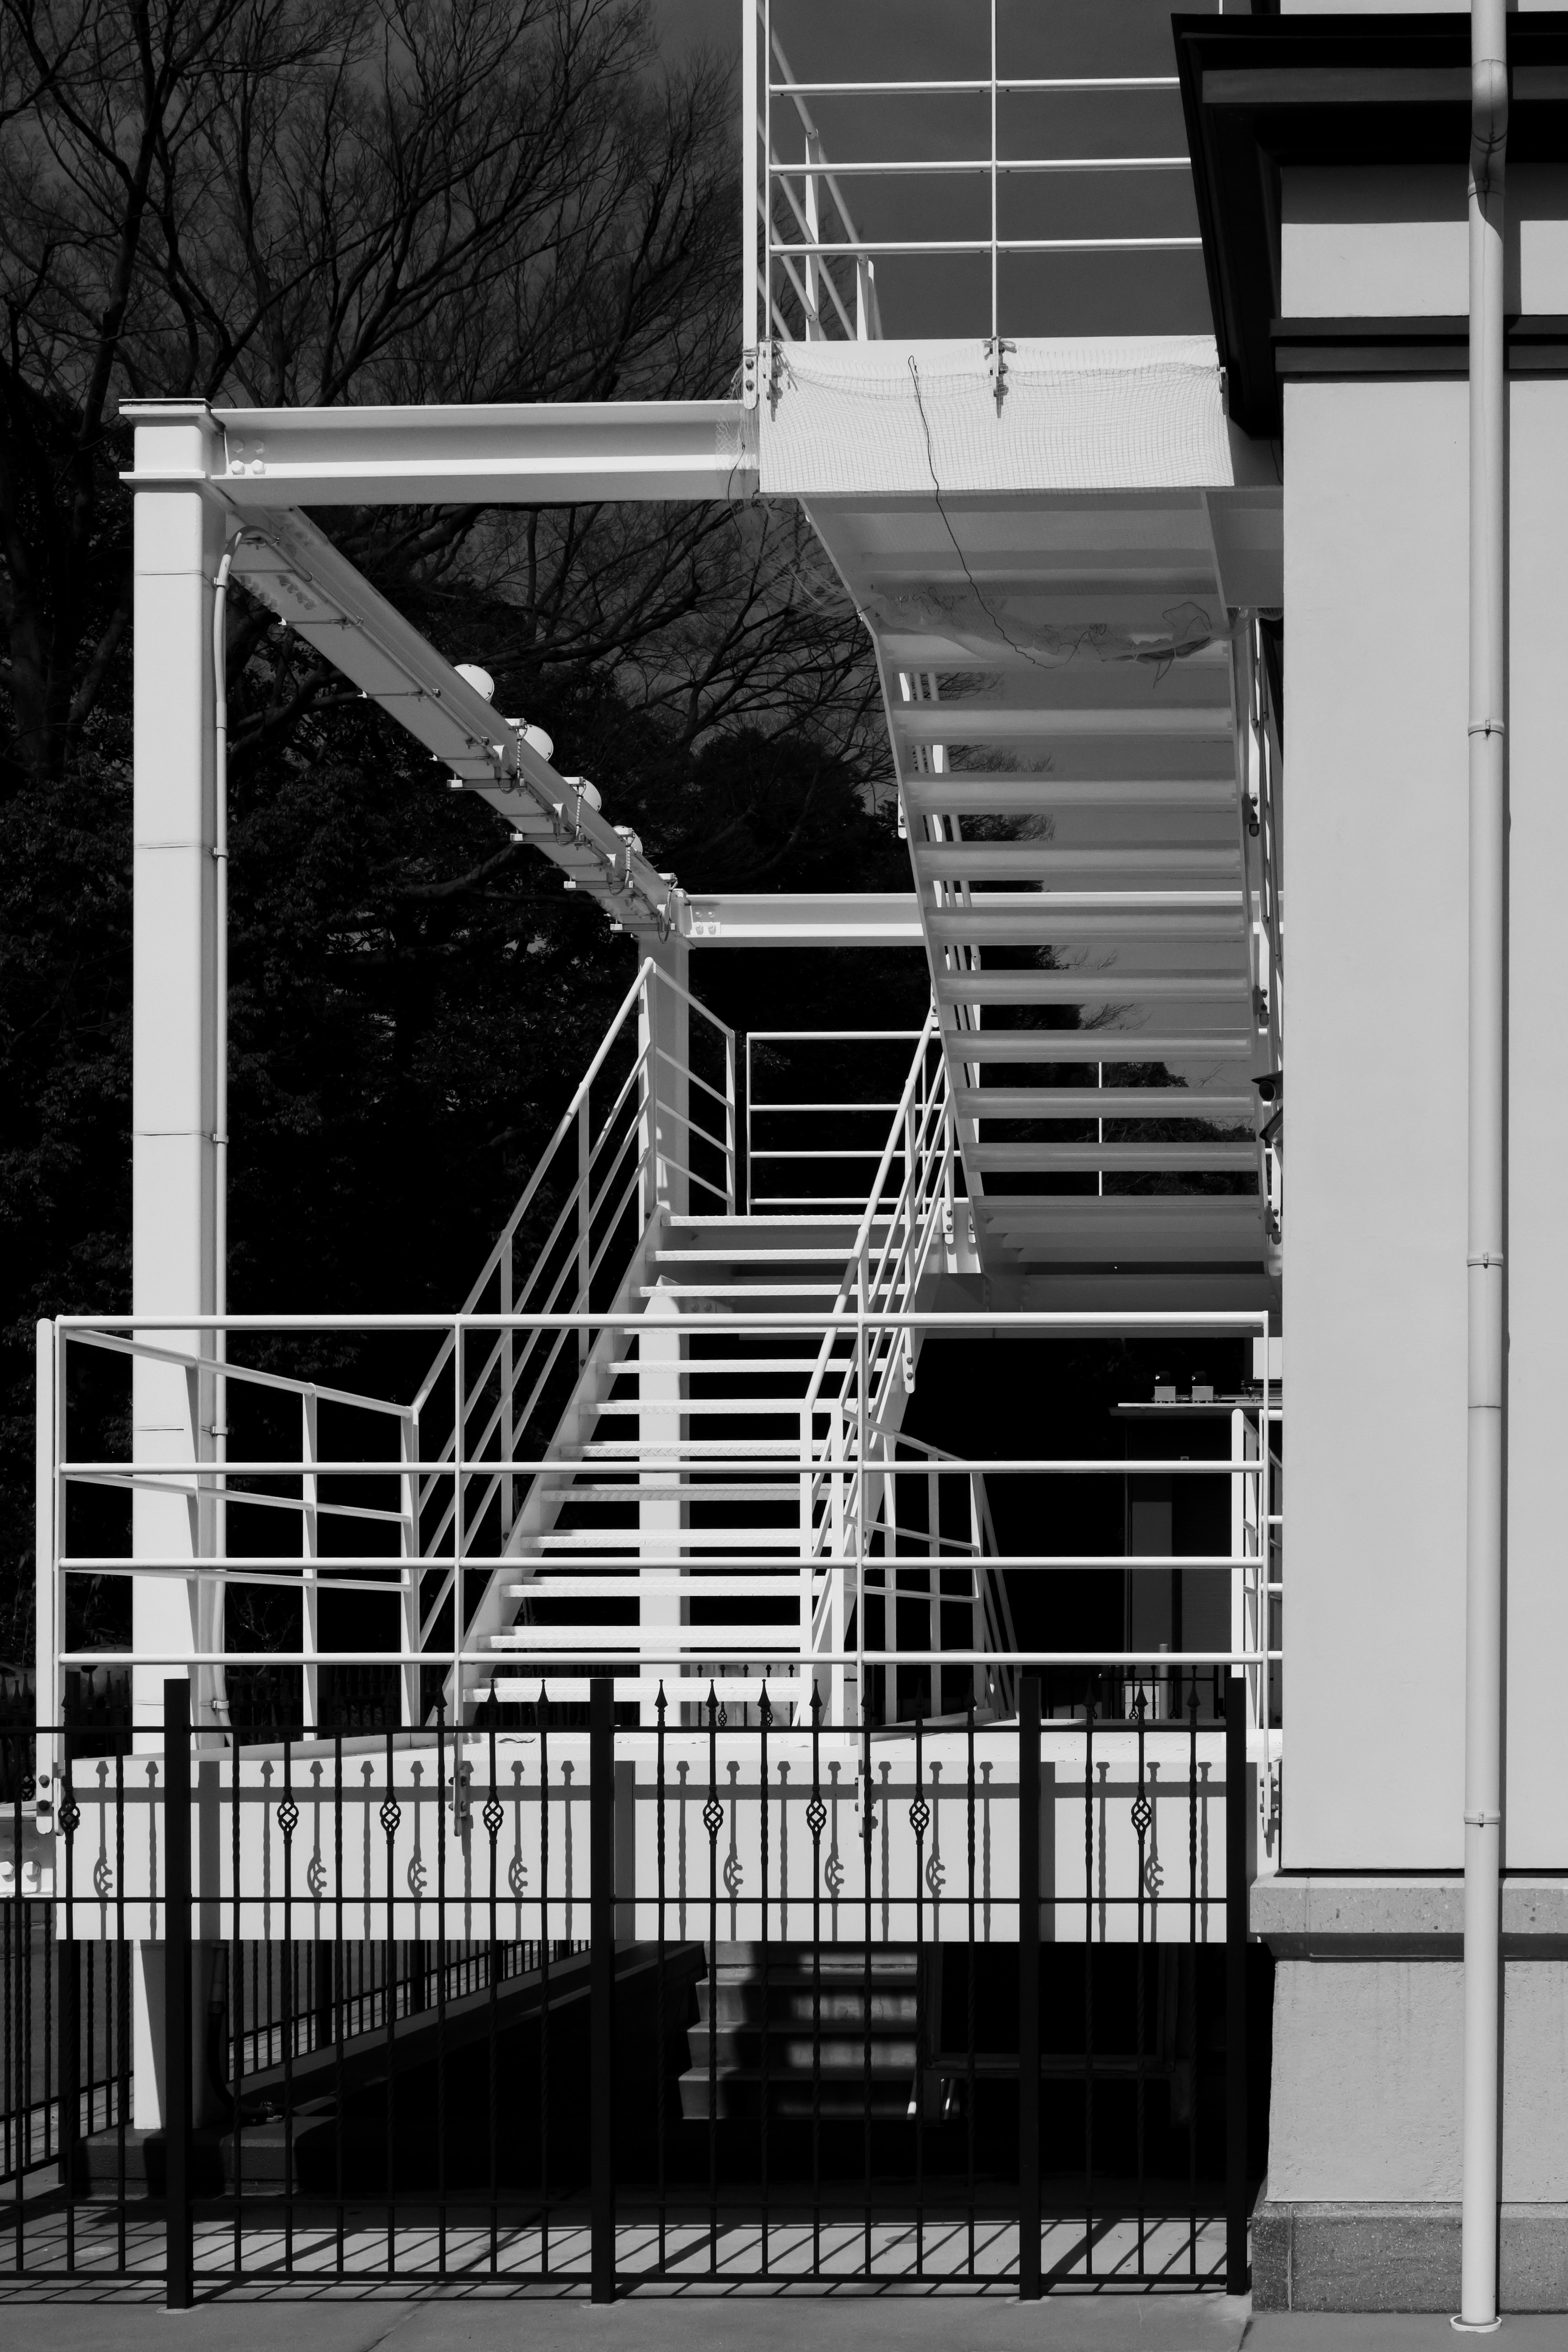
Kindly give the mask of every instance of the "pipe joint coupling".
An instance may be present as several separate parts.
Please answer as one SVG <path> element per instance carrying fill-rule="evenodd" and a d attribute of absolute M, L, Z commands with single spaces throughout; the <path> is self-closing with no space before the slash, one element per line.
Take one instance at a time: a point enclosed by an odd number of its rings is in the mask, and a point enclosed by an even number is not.
<path fill-rule="evenodd" d="M 1471 168 L 1479 188 L 1489 186 L 1493 161 L 1500 158 L 1507 140 L 1509 108 L 1508 66 L 1505 58 L 1479 57 L 1473 59 L 1471 72 Z"/>

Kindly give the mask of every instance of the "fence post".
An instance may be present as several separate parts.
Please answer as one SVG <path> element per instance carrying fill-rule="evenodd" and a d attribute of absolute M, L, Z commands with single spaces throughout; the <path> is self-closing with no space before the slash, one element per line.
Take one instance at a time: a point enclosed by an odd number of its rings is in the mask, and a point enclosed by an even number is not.
<path fill-rule="evenodd" d="M 57 1927 L 57 2095 L 58 2113 L 58 2148 L 62 2187 L 68 2209 L 68 2232 L 74 2234 L 74 2209 L 77 2194 L 77 2151 L 80 2137 L 80 2019 L 78 1945 L 75 1937 L 74 1826 L 67 1829 L 64 1905 L 56 1906 L 65 1912 L 63 1929 Z M 62 1809 L 74 1808 L 74 1796 L 66 1781 Z"/>
<path fill-rule="evenodd" d="M 1019 1718 L 1019 2288 L 1020 2301 L 1040 2298 L 1040 1685 L 1038 1677 L 1030 1675 L 1020 1682 Z"/>
<path fill-rule="evenodd" d="M 613 2302 L 616 2289 L 616 2228 L 613 2143 L 615 1856 L 613 1680 L 597 1677 L 591 1683 L 590 1764 L 590 1902 L 591 1947 L 590 1988 L 591 2298 L 595 2304 Z"/>
<path fill-rule="evenodd" d="M 166 2308 L 189 2309 L 193 2303 L 193 2231 L 190 2168 L 192 2111 L 190 1751 L 191 1703 L 189 1680 L 183 1677 L 166 1680 L 163 1686 L 164 1849 L 164 2111 L 166 2235 Z"/>
<path fill-rule="evenodd" d="M 1228 1681 L 1226 1696 L 1226 2048 L 1227 2189 L 1226 2292 L 1240 2295 L 1248 2292 L 1248 2076 L 1246 1963 L 1247 1943 L 1247 1835 L 1248 1821 L 1246 1670 L 1234 1668 Z"/>

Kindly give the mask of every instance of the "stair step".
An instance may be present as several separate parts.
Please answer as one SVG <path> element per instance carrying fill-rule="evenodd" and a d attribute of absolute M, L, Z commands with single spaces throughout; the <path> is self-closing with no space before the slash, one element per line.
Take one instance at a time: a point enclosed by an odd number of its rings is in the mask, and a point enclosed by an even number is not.
<path fill-rule="evenodd" d="M 1208 1064 L 1239 1061 L 1251 1065 L 1258 1043 L 1252 1033 L 1234 1028 L 1185 1035 L 1152 1034 L 1107 1029 L 1079 1032 L 982 1029 L 944 1031 L 944 1042 L 952 1061 L 964 1064 L 1030 1064 L 1103 1063 L 1113 1067 L 1124 1063 L 1158 1064 L 1185 1060 Z"/>
<path fill-rule="evenodd" d="M 630 1474 L 627 1484 L 595 1483 L 567 1484 L 557 1489 L 563 1503 L 579 1503 L 590 1500 L 634 1505 L 644 1500 L 758 1501 L 799 1502 L 800 1481 L 710 1484 L 676 1480 L 653 1486 L 631 1484 Z"/>
<path fill-rule="evenodd" d="M 831 1239 L 841 1234 L 852 1242 L 862 1223 L 858 1214 L 837 1215 L 814 1210 L 792 1214 L 749 1213 L 743 1216 L 689 1213 L 672 1216 L 666 1230 L 671 1237 L 705 1234 L 734 1237 L 742 1243 L 750 1234 L 792 1234 L 800 1238 L 821 1234 Z M 880 1213 L 873 1222 L 874 1229 L 885 1229 L 892 1218 Z"/>
<path fill-rule="evenodd" d="M 798 1437 L 685 1437 L 665 1446 L 645 1446 L 632 1437 L 595 1437 L 580 1456 L 586 1463 L 614 1463 L 637 1460 L 655 1465 L 664 1461 L 677 1463 L 706 1461 L 791 1461 L 800 1452 Z"/>
<path fill-rule="evenodd" d="M 804 2079 L 769 2080 L 768 2112 L 775 2120 L 862 2124 L 867 2116 L 883 2121 L 904 2121 L 913 2114 L 914 2070 L 906 2077 L 883 2083 L 874 2077 L 870 2101 L 866 2097 L 862 2080 L 825 2080 L 814 2085 L 809 2074 Z M 682 2119 L 692 2121 L 755 2121 L 760 2114 L 762 2094 L 759 2075 L 740 2068 L 730 2074 L 720 2073 L 711 2086 L 707 2071 L 692 2069 L 680 2077 Z"/>
<path fill-rule="evenodd" d="M 661 1265 L 758 1264 L 766 1267 L 808 1265 L 844 1264 L 846 1254 L 841 1245 L 818 1249 L 772 1249 L 746 1252 L 664 1249 L 653 1252 L 653 1264 Z"/>
<path fill-rule="evenodd" d="M 841 1283 L 825 1284 L 802 1281 L 779 1285 L 753 1285 L 732 1283 L 688 1284 L 663 1284 L 640 1286 L 638 1295 L 644 1297 L 684 1298 L 706 1298 L 736 1297 L 745 1299 L 762 1297 L 772 1298 L 806 1297 L 832 1298 L 840 1295 Z"/>
<path fill-rule="evenodd" d="M 1257 1099 L 1249 1093 L 1204 1093 L 1180 1087 L 1105 1088 L 1085 1087 L 1055 1088 L 960 1087 L 955 1097 L 960 1115 L 978 1118 L 1017 1118 L 1058 1120 L 1172 1118 L 1176 1119 L 1251 1119 Z"/>
<path fill-rule="evenodd" d="M 768 1600 L 783 1605 L 804 1597 L 800 1570 L 776 1568 L 753 1571 L 707 1570 L 699 1562 L 672 1559 L 630 1563 L 626 1572 L 554 1574 L 543 1566 L 537 1577 L 507 1587 L 508 1597 L 528 1601 L 547 1601 L 554 1604 L 586 1599 L 630 1600 L 643 1595 L 681 1595 L 687 1598 Z M 703 1633 L 732 1633 L 739 1628 L 704 1628 Z M 777 1631 L 790 1632 L 792 1622 L 787 1620 Z"/>
<path fill-rule="evenodd" d="M 866 1947 L 855 1941 L 814 1946 L 807 1942 L 762 1942 L 751 1939 L 720 1940 L 713 1947 L 712 1971 L 719 1982 L 760 1980 L 765 1959 L 771 1982 L 782 1983 L 793 1977 L 809 1984 L 819 1969 L 822 1982 L 864 1984 Z M 870 1949 L 873 1986 L 892 1982 L 915 1982 L 922 1956 L 912 1944 L 873 1944 Z"/>
<path fill-rule="evenodd" d="M 816 1369 L 816 1358 L 798 1360 L 771 1368 L 734 1366 L 713 1362 L 650 1364 L 639 1368 L 643 1376 L 655 1382 L 690 1375 L 710 1381 L 744 1379 L 795 1382 L 811 1378 Z M 646 1399 L 650 1407 L 674 1406 L 688 1401 L 679 1396 L 654 1394 Z M 642 1400 L 613 1395 L 603 1402 L 623 1404 Z M 780 1386 L 771 1392 L 781 1396 L 788 1392 Z M 625 1375 L 618 1376 L 616 1386 L 621 1387 Z M 741 1402 L 759 1400 L 742 1398 Z"/>
<path fill-rule="evenodd" d="M 1168 877 L 1176 885 L 1186 875 L 1238 877 L 1242 869 L 1239 845 L 1158 845 L 1061 847 L 1047 842 L 1028 839 L 935 845 L 916 842 L 911 845 L 917 874 L 950 881 L 1050 879 L 1058 876 L 1150 874 Z"/>
<path fill-rule="evenodd" d="M 916 776 L 905 779 L 904 793 L 911 813 L 950 812 L 959 814 L 1034 814 L 1055 809 L 1129 807 L 1193 809 L 1234 815 L 1239 793 L 1232 776 L 1212 779 L 1075 779 L 1007 771 L 990 774 L 955 770 L 938 776 Z"/>
<path fill-rule="evenodd" d="M 643 1415 L 673 1417 L 726 1415 L 738 1419 L 776 1419 L 787 1414 L 798 1420 L 805 1399 L 789 1396 L 743 1398 L 607 1399 L 595 1409 L 601 1419 Z"/>
<path fill-rule="evenodd" d="M 760 1557 L 778 1557 L 785 1549 L 784 1543 L 762 1543 L 761 1537 L 785 1533 L 785 1529 L 764 1527 L 679 1527 L 669 1533 L 679 1537 L 684 1549 L 708 1552 L 736 1552 L 753 1549 Z M 622 1545 L 633 1549 L 643 1529 L 631 1527 L 568 1527 L 529 1538 L 540 1549 L 540 1558 L 550 1552 L 610 1552 Z M 519 1552 L 519 1559 L 527 1559 L 527 1552 Z"/>
<path fill-rule="evenodd" d="M 766 1990 L 760 1978 L 739 1984 L 698 1982 L 697 1990 L 699 2022 L 705 2028 L 711 2022 L 715 2001 L 721 2033 L 730 2030 L 762 2031 L 765 2004 L 768 2035 L 797 2034 L 818 2020 L 822 2027 L 863 2037 L 866 2010 L 864 1991 L 824 1982 L 819 2005 L 813 1987 L 792 1977 L 780 1982 L 769 1972 Z M 873 2041 L 878 2032 L 913 2032 L 918 2022 L 918 1994 L 914 1990 L 879 1990 L 874 1979 L 870 2011 Z"/>
<path fill-rule="evenodd" d="M 822 2076 L 863 2079 L 868 2070 L 868 2044 L 863 2033 L 815 2035 L 794 2027 L 768 2032 L 768 2071 L 812 2077 L 816 2052 Z M 911 2083 L 917 2067 L 917 2043 L 912 2029 L 899 2035 L 873 2033 L 869 2044 L 869 2070 L 872 2080 L 899 2078 Z M 748 2025 L 732 2029 L 721 2025 L 716 2034 L 716 2064 L 721 2074 L 756 2078 L 760 2071 L 760 2029 Z M 693 2024 L 686 2032 L 693 2074 L 705 2080 L 710 2062 L 710 2032 L 706 2024 Z"/>
<path fill-rule="evenodd" d="M 1054 1144 L 979 1144 L 966 1154 L 970 1165 L 986 1173 L 1131 1171 L 1146 1172 L 1218 1172 L 1233 1170 L 1256 1171 L 1258 1149 L 1254 1138 L 1243 1140 L 1197 1143 L 1167 1142 Z M 1146 1200 L 1146 1196 L 1130 1195 L 1129 1200 Z"/>

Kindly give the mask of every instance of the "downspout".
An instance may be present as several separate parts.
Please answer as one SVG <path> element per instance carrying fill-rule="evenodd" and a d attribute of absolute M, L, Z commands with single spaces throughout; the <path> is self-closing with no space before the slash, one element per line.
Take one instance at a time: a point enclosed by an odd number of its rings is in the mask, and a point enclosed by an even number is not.
<path fill-rule="evenodd" d="M 1489 2329 L 1497 2325 L 1500 2202 L 1500 1895 L 1503 1548 L 1505 1460 L 1503 1413 L 1506 1323 L 1504 1128 L 1506 904 L 1505 624 L 1506 515 L 1503 184 L 1509 107 L 1505 0 L 1473 0 L 1469 223 L 1469 489 L 1468 1466 L 1464 1895 L 1464 2070 L 1461 2327 Z"/>
<path fill-rule="evenodd" d="M 226 543 L 214 580 L 213 630 L 214 732 L 214 833 L 215 898 L 214 979 L 214 1315 L 222 1319 L 227 1313 L 229 1018 L 228 814 L 228 739 L 226 682 L 226 602 L 234 556 L 243 533 L 237 531 Z M 220 1466 L 226 1462 L 226 1334 L 220 1322 L 214 1335 L 214 1462 Z M 229 1717 L 225 1670 L 214 1664 L 204 1675 L 206 1706 L 197 1711 L 198 1728 L 227 1727 Z M 199 1646 L 210 1652 L 223 1647 L 225 1587 L 221 1578 L 210 1581 Z M 214 1552 L 219 1559 L 226 1557 L 226 1482 L 219 1470 L 214 1512 Z"/>

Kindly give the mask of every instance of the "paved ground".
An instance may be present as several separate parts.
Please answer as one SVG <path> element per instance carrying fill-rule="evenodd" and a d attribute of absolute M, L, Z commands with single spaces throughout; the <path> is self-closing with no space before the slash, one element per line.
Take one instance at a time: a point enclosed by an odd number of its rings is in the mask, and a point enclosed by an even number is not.
<path fill-rule="evenodd" d="M 76 2289 L 54 2302 L 0 2290 L 0 2335 L 19 2352 L 1453 2352 L 1459 2341 L 1444 2317 L 1251 2315 L 1249 2303 L 1219 2297 L 1054 2297 L 1029 2308 L 1006 2296 L 719 2294 L 695 2290 L 596 2307 L 580 2300 L 537 2297 L 411 2302 L 370 2294 L 355 2301 L 332 2291 L 313 2298 L 282 2289 L 269 2301 L 225 2301 L 172 2315 L 154 2303 L 130 2303 L 123 2288 L 91 2301 Z M 1509 2352 L 1560 2352 L 1568 2343 L 1568 2317 L 1511 2318 L 1494 2340 Z"/>

